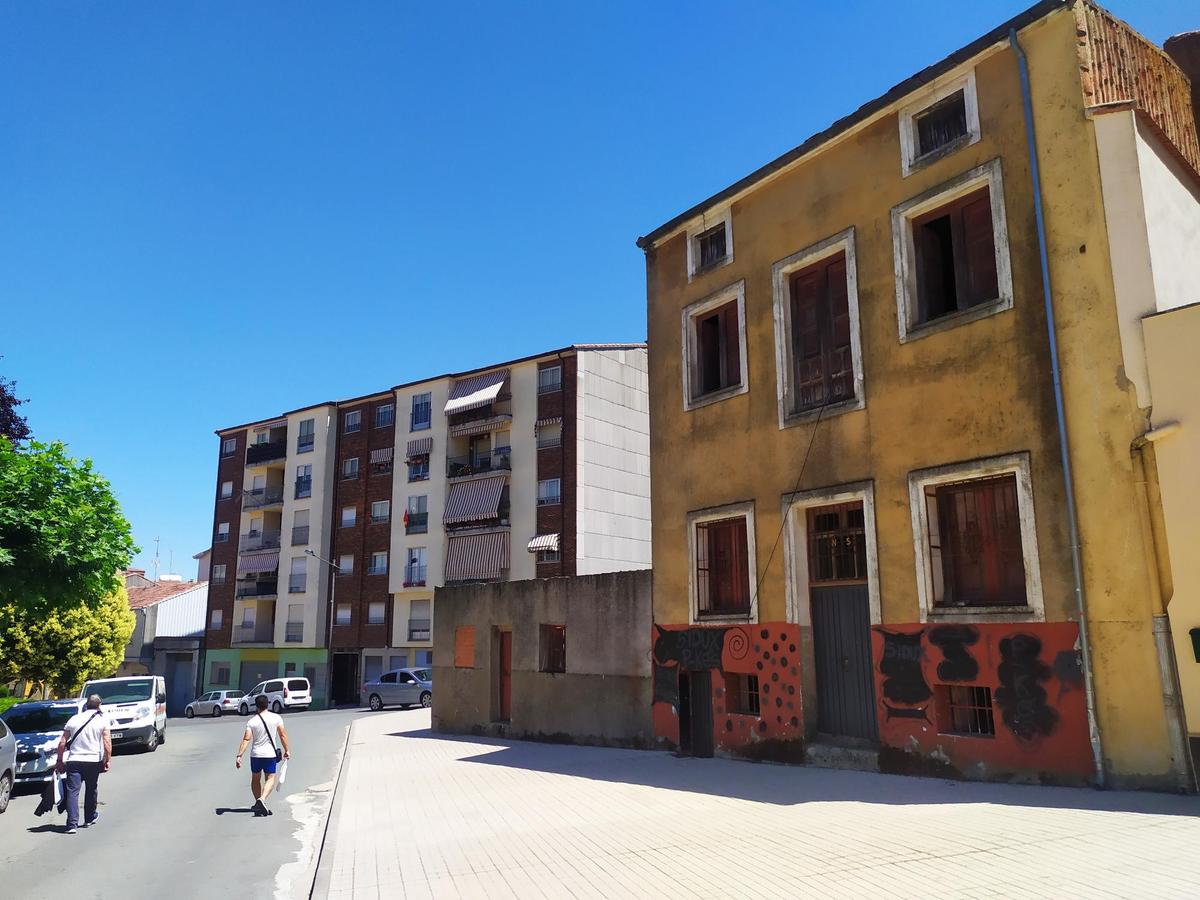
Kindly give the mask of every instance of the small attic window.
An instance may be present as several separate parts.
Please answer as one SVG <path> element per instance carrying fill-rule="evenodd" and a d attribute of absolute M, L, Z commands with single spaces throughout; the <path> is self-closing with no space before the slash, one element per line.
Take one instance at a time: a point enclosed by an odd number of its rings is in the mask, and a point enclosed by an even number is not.
<path fill-rule="evenodd" d="M 908 176 L 911 172 L 979 141 L 981 136 L 974 69 L 960 76 L 923 93 L 898 112 L 903 175 Z"/>
<path fill-rule="evenodd" d="M 687 232 L 688 242 L 687 258 L 689 280 L 696 276 L 729 263 L 733 255 L 731 219 L 730 210 L 726 208 L 720 220 L 713 223 L 713 216 L 705 216 L 706 220 Z"/>
<path fill-rule="evenodd" d="M 936 102 L 913 118 L 916 142 L 917 160 L 950 146 L 968 135 L 966 116 L 965 96 L 961 89 Z"/>

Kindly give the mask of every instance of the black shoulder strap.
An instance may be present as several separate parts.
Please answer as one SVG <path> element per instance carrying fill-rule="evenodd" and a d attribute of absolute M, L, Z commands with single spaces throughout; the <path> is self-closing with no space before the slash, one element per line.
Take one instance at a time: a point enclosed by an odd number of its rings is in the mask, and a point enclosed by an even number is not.
<path fill-rule="evenodd" d="M 261 711 L 258 716 L 262 722 L 266 733 L 274 751 L 278 754 L 278 749 L 276 746 L 270 731 L 269 725 L 265 722 L 265 718 L 263 718 Z"/>
<path fill-rule="evenodd" d="M 66 745 L 66 750 L 69 750 L 77 737 L 81 734 L 83 730 L 87 728 L 97 717 L 101 716 L 101 711 L 95 711 L 92 717 L 85 722 L 72 736 Z"/>

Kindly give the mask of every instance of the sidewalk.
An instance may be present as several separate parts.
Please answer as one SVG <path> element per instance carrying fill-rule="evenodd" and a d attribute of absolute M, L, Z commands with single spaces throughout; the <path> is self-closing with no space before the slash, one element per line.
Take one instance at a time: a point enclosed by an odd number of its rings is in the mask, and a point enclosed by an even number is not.
<path fill-rule="evenodd" d="M 1200 798 L 967 783 L 720 760 L 679 759 L 669 754 L 437 736 L 429 732 L 429 712 L 386 712 L 358 719 L 353 729 L 318 877 L 318 895 L 334 898 L 465 897 L 860 897 L 1195 897 L 1200 891 Z"/>

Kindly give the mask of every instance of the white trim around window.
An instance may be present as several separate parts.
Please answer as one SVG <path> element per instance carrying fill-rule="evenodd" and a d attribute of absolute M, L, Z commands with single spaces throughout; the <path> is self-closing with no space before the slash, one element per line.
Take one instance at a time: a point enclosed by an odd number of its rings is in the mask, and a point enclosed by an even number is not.
<path fill-rule="evenodd" d="M 727 205 L 722 208 L 708 211 L 688 225 L 686 232 L 687 273 L 689 283 L 695 278 L 729 264 L 734 258 L 731 206 Z M 726 255 L 722 260 L 700 269 L 699 264 L 700 255 L 698 237 L 721 223 L 725 227 Z"/>
<path fill-rule="evenodd" d="M 683 360 L 682 372 L 683 384 L 683 409 L 688 411 L 748 392 L 748 360 L 746 336 L 745 281 L 740 280 L 706 297 L 687 306 L 682 310 L 681 321 Z M 698 363 L 698 351 L 696 331 L 693 321 L 703 314 L 734 301 L 737 301 L 740 379 L 740 383 L 693 398 L 692 391 L 695 380 L 695 370 Z"/>
<path fill-rule="evenodd" d="M 913 471 L 908 476 L 909 499 L 915 555 L 920 621 L 1023 622 L 1041 622 L 1045 620 L 1029 453 L 1019 453 Z M 930 486 L 992 477 L 1007 474 L 1015 474 L 1027 602 L 1025 607 L 963 607 L 939 610 L 933 608 L 933 576 L 925 489 Z"/>
<path fill-rule="evenodd" d="M 758 623 L 757 573 L 754 501 L 746 501 L 718 507 L 714 507 L 688 512 L 686 520 L 688 553 L 689 624 L 745 623 Z M 748 586 L 750 601 L 749 615 L 729 616 L 698 616 L 699 599 L 696 578 L 697 555 L 696 526 L 703 523 L 741 517 L 746 518 Z"/>
<path fill-rule="evenodd" d="M 981 137 L 976 87 L 975 70 L 973 69 L 941 82 L 898 111 L 902 165 L 902 175 L 906 177 L 937 159 L 943 158 L 956 150 L 977 143 Z M 967 135 L 945 146 L 919 157 L 916 137 L 915 118 L 941 100 L 960 90 L 963 90 Z"/>
<path fill-rule="evenodd" d="M 987 162 L 894 207 L 891 212 L 899 339 L 903 343 L 983 318 L 1013 308 L 1013 291 L 1001 165 L 998 158 Z M 968 309 L 946 315 L 927 323 L 918 323 L 918 295 L 916 253 L 913 235 L 912 220 L 986 185 L 989 189 L 999 297 Z"/>
<path fill-rule="evenodd" d="M 855 228 L 851 227 L 774 263 L 772 270 L 778 415 L 780 429 L 828 415 L 865 408 L 865 391 L 856 267 Z M 854 395 L 829 406 L 795 412 L 794 368 L 792 362 L 792 336 L 790 278 L 792 274 L 839 253 L 845 254 L 847 277 L 847 300 L 850 323 L 851 351 L 854 369 Z"/>
<path fill-rule="evenodd" d="M 788 622 L 811 627 L 811 610 L 808 569 L 807 509 L 857 501 L 862 502 L 868 574 L 867 573 L 870 619 L 873 624 L 881 624 L 882 618 L 879 584 L 879 567 L 873 482 L 864 481 L 784 495 L 782 505 L 785 528 L 784 552 L 786 613 Z"/>

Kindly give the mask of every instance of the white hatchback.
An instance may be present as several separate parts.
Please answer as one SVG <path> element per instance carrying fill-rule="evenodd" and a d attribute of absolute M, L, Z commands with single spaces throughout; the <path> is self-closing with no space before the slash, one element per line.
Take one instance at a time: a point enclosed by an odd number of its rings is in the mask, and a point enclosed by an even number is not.
<path fill-rule="evenodd" d="M 257 684 L 241 698 L 238 708 L 241 715 L 247 715 L 255 711 L 257 696 L 263 695 L 267 697 L 270 710 L 278 714 L 286 710 L 307 709 L 311 703 L 311 690 L 309 680 L 304 677 L 287 677 L 274 679 Z"/>

